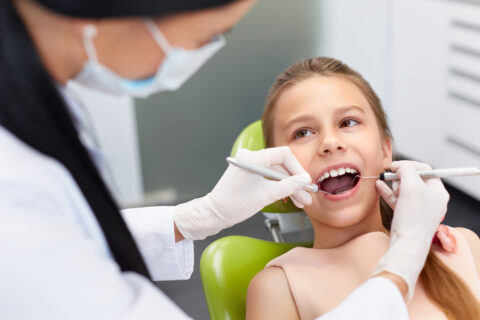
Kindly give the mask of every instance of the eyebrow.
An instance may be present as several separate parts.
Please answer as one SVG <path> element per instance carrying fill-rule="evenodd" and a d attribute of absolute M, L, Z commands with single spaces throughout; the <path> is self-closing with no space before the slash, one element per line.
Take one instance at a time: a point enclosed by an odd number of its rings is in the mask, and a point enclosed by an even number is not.
<path fill-rule="evenodd" d="M 283 128 L 283 130 L 287 131 L 290 127 L 299 122 L 304 122 L 310 120 L 311 120 L 315 117 L 309 114 L 305 114 L 294 118 L 288 121 Z M 349 106 L 345 106 L 338 108 L 335 112 L 335 114 L 338 114 L 345 113 L 352 110 L 358 111 L 364 114 L 366 114 L 364 110 L 358 106 L 354 105 L 347 105 Z"/>
<path fill-rule="evenodd" d="M 288 121 L 283 128 L 284 131 L 286 131 L 292 126 L 299 122 L 304 122 L 313 119 L 313 116 L 308 114 L 306 114 L 294 118 Z"/>
<path fill-rule="evenodd" d="M 345 106 L 341 107 L 335 111 L 336 114 L 343 113 L 353 110 L 355 110 L 365 114 L 365 112 L 361 107 L 354 105 L 347 105 L 349 106 Z"/>

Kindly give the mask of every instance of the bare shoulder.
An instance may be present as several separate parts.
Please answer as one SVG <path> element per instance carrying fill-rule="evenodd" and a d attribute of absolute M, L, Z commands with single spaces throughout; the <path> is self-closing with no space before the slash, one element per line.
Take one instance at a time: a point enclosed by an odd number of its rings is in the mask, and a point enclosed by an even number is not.
<path fill-rule="evenodd" d="M 299 319 L 299 315 L 293 298 L 290 289 L 286 276 L 282 268 L 278 267 L 268 267 L 258 273 L 252 280 L 249 285 L 247 295 L 247 300 L 246 319 Z"/>
<path fill-rule="evenodd" d="M 474 245 L 479 243 L 480 239 L 476 233 L 469 229 L 461 227 L 455 227 L 454 229 L 462 234 L 466 239 L 470 246 L 472 244 Z"/>
<path fill-rule="evenodd" d="M 457 228 L 453 228 L 457 234 L 461 234 L 464 237 L 468 244 L 472 253 L 475 257 L 475 254 L 480 254 L 480 252 L 478 252 L 480 248 L 480 239 L 476 233 L 469 229 L 461 227 L 455 227 Z"/>

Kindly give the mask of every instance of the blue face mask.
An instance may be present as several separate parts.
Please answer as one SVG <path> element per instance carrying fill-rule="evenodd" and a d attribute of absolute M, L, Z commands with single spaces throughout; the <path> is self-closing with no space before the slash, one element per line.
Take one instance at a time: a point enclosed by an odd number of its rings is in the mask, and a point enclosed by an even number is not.
<path fill-rule="evenodd" d="M 180 48 L 171 47 L 157 25 L 150 19 L 144 21 L 146 26 L 161 49 L 165 52 L 166 56 L 153 76 L 149 78 L 138 80 L 133 80 L 124 78 L 118 75 L 106 67 L 99 63 L 92 40 L 96 34 L 96 28 L 92 25 L 87 26 L 84 31 L 83 41 L 89 59 L 82 70 L 72 79 L 86 86 L 112 94 L 120 95 L 124 94 L 135 97 L 147 97 L 152 94 L 164 91 L 173 91 L 179 88 L 203 65 L 217 52 L 224 46 L 225 42 L 223 35 L 216 36 L 211 42 L 195 50 L 188 50 Z"/>

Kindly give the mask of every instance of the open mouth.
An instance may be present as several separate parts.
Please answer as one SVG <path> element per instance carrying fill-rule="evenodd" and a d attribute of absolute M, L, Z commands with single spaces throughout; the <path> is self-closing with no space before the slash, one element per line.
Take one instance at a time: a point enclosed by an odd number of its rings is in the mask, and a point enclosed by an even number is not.
<path fill-rule="evenodd" d="M 335 195 L 342 194 L 346 193 L 357 185 L 359 181 L 359 173 L 357 169 L 347 166 L 329 170 L 326 172 L 318 179 L 317 184 L 320 190 L 326 193 Z"/>

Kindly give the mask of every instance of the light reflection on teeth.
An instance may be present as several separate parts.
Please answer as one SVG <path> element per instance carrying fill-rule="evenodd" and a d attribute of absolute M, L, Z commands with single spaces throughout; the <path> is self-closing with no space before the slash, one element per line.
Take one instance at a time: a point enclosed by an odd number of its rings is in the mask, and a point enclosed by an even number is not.
<path fill-rule="evenodd" d="M 353 174 L 357 173 L 357 170 L 354 169 L 349 167 L 344 167 L 336 169 L 332 169 L 328 172 L 326 172 L 318 179 L 318 183 L 319 183 L 330 177 L 334 177 L 341 176 L 348 173 L 349 174 Z"/>

